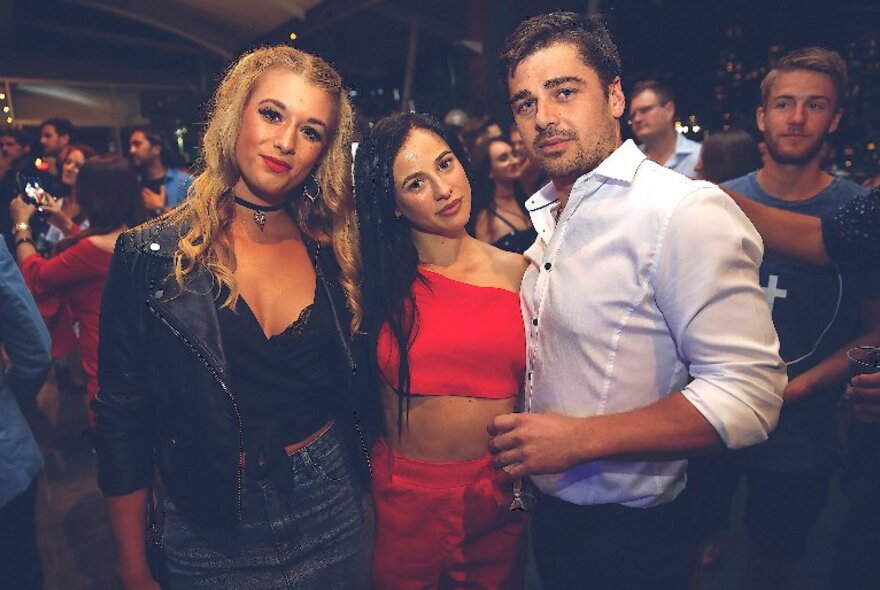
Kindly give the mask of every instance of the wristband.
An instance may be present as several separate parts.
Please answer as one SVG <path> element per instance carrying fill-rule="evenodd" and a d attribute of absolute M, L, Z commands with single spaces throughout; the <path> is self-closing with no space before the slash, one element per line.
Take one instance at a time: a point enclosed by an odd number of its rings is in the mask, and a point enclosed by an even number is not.
<path fill-rule="evenodd" d="M 14 243 L 14 251 L 17 251 L 19 247 L 23 244 L 28 243 L 35 247 L 34 241 L 30 238 L 26 237 L 25 238 L 21 238 L 16 240 Z"/>

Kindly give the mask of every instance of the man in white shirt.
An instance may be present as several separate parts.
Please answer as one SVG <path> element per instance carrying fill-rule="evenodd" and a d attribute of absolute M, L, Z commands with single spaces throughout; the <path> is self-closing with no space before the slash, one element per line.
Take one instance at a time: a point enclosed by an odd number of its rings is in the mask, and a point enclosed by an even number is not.
<path fill-rule="evenodd" d="M 686 455 L 723 444 L 733 449 L 764 441 L 776 423 L 786 381 L 776 335 L 757 276 L 763 250 L 758 234 L 731 199 L 711 184 L 690 180 L 649 160 L 632 142 L 621 143 L 619 120 L 625 109 L 617 50 L 602 22 L 561 11 L 528 19 L 508 39 L 499 58 L 499 71 L 507 85 L 514 116 L 530 155 L 553 180 L 526 203 L 539 237 L 525 255 L 531 263 L 523 280 L 521 297 L 527 335 L 526 413 L 499 416 L 490 427 L 496 462 L 514 477 L 530 475 L 540 491 L 531 526 L 539 572 L 546 588 L 686 588 L 697 556 L 696 532 L 685 486 Z M 695 379 L 686 385 L 689 370 Z"/>
<path fill-rule="evenodd" d="M 701 144 L 687 138 L 676 130 L 674 125 L 676 108 L 673 92 L 667 85 L 655 80 L 646 80 L 635 83 L 630 101 L 630 119 L 633 132 L 641 143 L 639 147 L 651 160 L 691 178 L 696 178 L 695 166 L 699 160 Z"/>

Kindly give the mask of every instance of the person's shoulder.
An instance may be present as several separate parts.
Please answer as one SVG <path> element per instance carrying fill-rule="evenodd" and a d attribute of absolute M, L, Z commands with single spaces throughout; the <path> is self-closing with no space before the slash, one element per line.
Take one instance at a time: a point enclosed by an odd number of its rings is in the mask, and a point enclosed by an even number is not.
<path fill-rule="evenodd" d="M 491 245 L 480 242 L 480 247 L 494 272 L 502 276 L 512 289 L 518 289 L 523 275 L 527 267 L 528 263 L 525 257 L 517 253 L 505 251 Z"/>
<path fill-rule="evenodd" d="M 125 253 L 140 253 L 163 257 L 173 257 L 181 237 L 187 230 L 189 226 L 185 216 L 178 212 L 174 212 L 146 222 L 136 227 L 123 232 L 118 241 L 117 248 Z"/>
<path fill-rule="evenodd" d="M 871 189 L 863 186 L 855 182 L 848 178 L 836 176 L 830 188 L 833 193 L 845 198 L 853 198 L 865 196 L 871 192 Z"/>
<path fill-rule="evenodd" d="M 752 189 L 754 185 L 753 179 L 756 172 L 750 172 L 742 176 L 720 183 L 720 186 L 733 190 L 741 194 L 748 196 L 753 192 Z"/>

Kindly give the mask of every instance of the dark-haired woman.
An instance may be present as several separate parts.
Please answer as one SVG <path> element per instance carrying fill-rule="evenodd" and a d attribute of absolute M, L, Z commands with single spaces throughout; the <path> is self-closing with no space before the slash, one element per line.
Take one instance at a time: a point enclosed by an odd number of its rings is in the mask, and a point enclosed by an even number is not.
<path fill-rule="evenodd" d="M 16 257 L 26 282 L 38 302 L 54 299 L 59 301 L 58 307 L 69 311 L 79 326 L 79 348 L 86 377 L 86 398 L 90 425 L 94 426 L 94 415 L 88 405 L 97 393 L 98 320 L 101 298 L 115 242 L 121 232 L 142 222 L 146 216 L 140 201 L 135 175 L 126 161 L 116 156 L 99 156 L 91 159 L 82 165 L 76 183 L 77 200 L 83 213 L 90 221 L 90 227 L 58 243 L 54 257 L 45 260 L 38 254 L 30 234 L 29 221 L 36 211 L 35 207 L 18 198 L 9 205 L 15 233 L 14 249 Z"/>
<path fill-rule="evenodd" d="M 519 284 L 526 265 L 522 257 L 496 249 L 468 235 L 465 228 L 471 210 L 471 191 L 460 146 L 433 120 L 418 114 L 400 114 L 381 120 L 358 150 L 355 169 L 363 271 L 364 328 L 371 337 L 381 375 L 386 431 L 373 448 L 373 491 L 377 517 L 377 539 L 372 578 L 376 588 L 399 589 L 440 587 L 517 588 L 523 584 L 523 514 L 511 511 L 513 487 L 505 473 L 495 469 L 487 452 L 487 426 L 495 416 L 514 410 L 524 371 L 525 343 L 518 297 Z"/>
<path fill-rule="evenodd" d="M 537 236 L 524 205 L 525 198 L 518 184 L 522 170 L 520 159 L 514 151 L 512 145 L 502 138 L 491 138 L 477 148 L 475 181 L 476 187 L 470 223 L 472 232 L 479 240 L 489 243 L 500 249 L 521 254 L 532 244 Z"/>

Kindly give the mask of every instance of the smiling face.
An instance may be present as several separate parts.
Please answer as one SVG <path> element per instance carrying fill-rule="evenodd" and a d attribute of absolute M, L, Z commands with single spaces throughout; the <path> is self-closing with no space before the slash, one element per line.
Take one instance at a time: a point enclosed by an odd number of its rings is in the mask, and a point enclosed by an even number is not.
<path fill-rule="evenodd" d="M 78 149 L 71 149 L 64 160 L 62 167 L 61 179 L 64 184 L 69 187 L 75 187 L 80 169 L 86 160 L 85 155 Z"/>
<path fill-rule="evenodd" d="M 460 237 L 470 216 L 471 202 L 471 189 L 464 169 L 450 148 L 439 136 L 428 130 L 417 128 L 411 131 L 394 160 L 393 169 L 395 192 L 395 201 L 397 212 L 409 221 L 414 231 L 451 237 Z"/>
<path fill-rule="evenodd" d="M 804 70 L 795 70 L 779 74 L 768 94 L 766 104 L 757 110 L 757 123 L 764 136 L 767 153 L 776 163 L 784 165 L 805 165 L 818 157 L 826 136 L 836 130 L 842 114 L 837 107 L 838 98 L 832 79 L 821 73 Z"/>
<path fill-rule="evenodd" d="M 500 140 L 495 140 L 489 145 L 487 157 L 489 158 L 490 167 L 489 176 L 496 181 L 514 181 L 520 178 L 521 172 L 521 164 L 511 145 L 504 141 Z"/>
<path fill-rule="evenodd" d="M 301 75 L 285 70 L 270 70 L 258 80 L 242 113 L 238 138 L 235 145 L 235 161 L 240 177 L 233 189 L 236 195 L 247 200 L 277 204 L 288 200 L 293 189 L 300 185 L 315 168 L 335 126 L 336 112 L 334 100 L 327 92 L 308 82 Z"/>
<path fill-rule="evenodd" d="M 559 185 L 570 185 L 580 176 L 592 170 L 614 151 L 620 142 L 619 118 L 624 112 L 624 98 L 618 77 L 607 88 L 603 86 L 595 70 L 584 63 L 575 45 L 565 42 L 560 42 L 534 52 L 519 64 L 508 79 L 510 102 L 516 122 L 531 160 L 538 164 Z"/>

